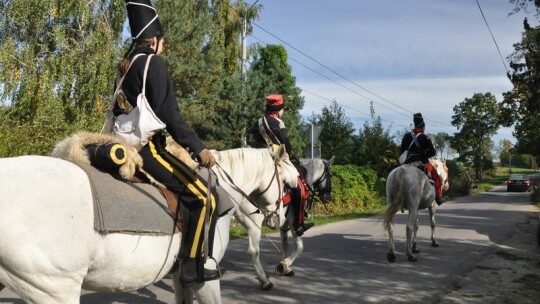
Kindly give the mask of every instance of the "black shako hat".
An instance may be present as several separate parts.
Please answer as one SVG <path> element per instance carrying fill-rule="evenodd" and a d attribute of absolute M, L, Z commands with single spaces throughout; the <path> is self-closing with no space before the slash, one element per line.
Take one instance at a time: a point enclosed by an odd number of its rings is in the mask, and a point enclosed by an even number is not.
<path fill-rule="evenodd" d="M 125 0 L 130 29 L 133 40 L 155 37 L 159 37 L 164 35 L 164 33 L 156 11 L 149 0 Z"/>
<path fill-rule="evenodd" d="M 425 126 L 424 120 L 421 113 L 417 113 L 413 114 L 414 127 L 416 128 L 420 128 Z"/>

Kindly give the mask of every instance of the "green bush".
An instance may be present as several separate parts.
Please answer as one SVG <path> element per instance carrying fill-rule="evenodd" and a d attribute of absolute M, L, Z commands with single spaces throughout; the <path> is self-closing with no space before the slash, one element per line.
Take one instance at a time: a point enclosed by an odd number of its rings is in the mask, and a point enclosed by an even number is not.
<path fill-rule="evenodd" d="M 474 173 L 470 172 L 467 172 L 467 168 L 461 162 L 457 162 L 454 160 L 448 160 L 446 162 L 449 172 L 449 190 L 444 194 L 452 197 L 461 196 L 470 194 L 473 183 L 468 177 L 474 179 Z"/>
<path fill-rule="evenodd" d="M 331 167 L 333 175 L 332 180 L 333 199 L 331 203 L 327 205 L 327 210 L 320 210 L 326 215 L 331 215 L 351 213 L 362 213 L 381 208 L 385 204 L 383 199 L 379 195 L 377 191 L 378 178 L 376 172 L 372 169 L 368 167 L 361 167 L 353 165 L 335 165 Z"/>

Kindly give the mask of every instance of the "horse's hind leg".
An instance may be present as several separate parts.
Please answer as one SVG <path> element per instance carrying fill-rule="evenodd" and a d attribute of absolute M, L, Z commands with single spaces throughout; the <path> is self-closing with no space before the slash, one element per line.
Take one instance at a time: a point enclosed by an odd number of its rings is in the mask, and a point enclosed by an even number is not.
<path fill-rule="evenodd" d="M 408 222 L 406 227 L 407 245 L 407 252 L 408 260 L 411 261 L 417 261 L 417 259 L 412 250 L 412 241 L 415 227 L 417 219 L 417 210 L 409 210 L 409 217 Z"/>
<path fill-rule="evenodd" d="M 419 227 L 419 223 L 418 219 L 416 219 L 414 227 L 414 230 L 412 242 L 412 252 L 414 253 L 418 253 L 419 251 L 418 247 L 417 246 L 417 232 Z"/>
<path fill-rule="evenodd" d="M 430 217 L 431 235 L 431 242 L 432 240 L 431 246 L 434 247 L 439 247 L 439 245 L 436 240 L 435 237 L 435 228 L 436 224 L 435 219 L 435 208 L 432 206 L 428 208 Z"/>
<path fill-rule="evenodd" d="M 388 245 L 389 251 L 387 254 L 387 258 L 388 262 L 393 263 L 394 263 L 396 259 L 395 252 L 395 247 L 393 237 L 393 221 L 390 221 L 387 232 L 388 232 L 389 240 Z"/>

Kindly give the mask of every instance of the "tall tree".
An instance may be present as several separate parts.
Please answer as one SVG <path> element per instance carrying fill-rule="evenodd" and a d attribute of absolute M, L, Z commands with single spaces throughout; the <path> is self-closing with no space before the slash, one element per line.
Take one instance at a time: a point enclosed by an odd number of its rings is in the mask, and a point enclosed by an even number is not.
<path fill-rule="evenodd" d="M 490 92 L 484 94 L 480 93 L 475 93 L 472 98 L 465 98 L 464 101 L 453 107 L 454 114 L 451 123 L 460 131 L 454 134 L 451 145 L 459 154 L 458 160 L 462 161 L 473 166 L 475 169 L 476 180 L 481 180 L 483 170 L 492 167 L 491 142 L 490 137 L 495 134 L 500 125 L 500 111 L 496 99 Z"/>
<path fill-rule="evenodd" d="M 200 1 L 196 0 L 183 0 L 179 1 L 160 1 L 156 4 L 156 8 L 159 12 L 166 36 L 167 46 L 163 56 L 169 64 L 171 73 L 182 112 L 186 119 L 211 148 L 221 149 L 239 146 L 241 129 L 238 123 L 238 102 L 241 98 L 241 78 L 238 67 L 238 62 L 240 51 L 239 37 L 244 13 L 245 3 L 241 2 L 232 4 L 227 0 Z M 257 14 L 250 14 L 253 19 Z"/>
<path fill-rule="evenodd" d="M 381 118 L 379 117 L 373 117 L 373 110 L 372 112 L 372 124 L 366 121 L 363 126 L 363 129 L 359 130 L 358 135 L 352 138 L 354 142 L 353 157 L 353 163 L 360 166 L 369 166 L 376 171 L 379 177 L 386 177 L 389 173 L 397 164 L 397 156 L 399 152 L 399 146 L 395 143 L 394 139 L 390 134 L 389 129 L 384 129 Z"/>
<path fill-rule="evenodd" d="M 433 143 L 434 147 L 437 152 L 440 159 L 447 159 L 449 155 L 450 143 L 451 138 L 450 135 L 444 132 L 439 132 L 441 133 L 434 134 L 433 137 Z"/>
<path fill-rule="evenodd" d="M 90 1 L 77 0 L 64 2 L 49 0 L 29 0 L 27 1 L 0 1 L 0 48 L 0 102 L 6 105 L 7 110 L 0 118 L 0 128 L 10 132 L 0 132 L 0 156 L 7 156 L 26 154 L 48 154 L 55 142 L 71 132 L 78 129 L 98 130 L 106 107 L 110 103 L 116 63 L 119 56 L 122 28 L 125 17 L 124 0 Z"/>
<path fill-rule="evenodd" d="M 352 123 L 345 113 L 341 106 L 334 100 L 329 107 L 325 106 L 321 109 L 321 114 L 313 114 L 309 119 L 310 123 L 323 126 L 319 139 L 321 143 L 321 157 L 327 159 L 336 156 L 335 163 L 338 164 L 351 164 L 353 160 L 353 152 L 354 147 L 353 140 L 355 130 Z"/>
<path fill-rule="evenodd" d="M 506 126 L 514 125 L 514 135 L 517 139 L 516 148 L 519 153 L 528 153 L 540 158 L 540 76 L 538 72 L 540 69 L 540 27 L 531 27 L 525 18 L 522 40 L 514 45 L 514 53 L 509 57 L 511 61 L 510 65 L 512 72 L 508 75 L 514 86 L 512 90 L 503 94 L 504 98 L 502 103 L 503 123 Z M 524 1 L 520 1 L 521 4 L 528 3 Z M 534 3 L 538 6 L 537 2 Z"/>
<path fill-rule="evenodd" d="M 265 109 L 264 97 L 271 94 L 281 94 L 284 96 L 285 112 L 283 119 L 286 124 L 293 150 L 293 154 L 297 157 L 303 157 L 306 140 L 301 124 L 301 116 L 299 111 L 304 107 L 304 98 L 300 95 L 301 91 L 296 85 L 296 79 L 292 74 L 292 70 L 288 62 L 288 56 L 284 47 L 280 45 L 265 45 L 267 46 L 254 45 L 252 51 L 254 55 L 247 76 L 247 102 L 243 109 L 246 117 L 246 126 L 250 127 L 258 117 L 264 113 Z"/>
<path fill-rule="evenodd" d="M 507 165 L 507 167 L 510 163 L 510 160 L 512 156 L 513 152 L 513 145 L 511 141 L 507 139 L 504 139 L 499 142 L 499 145 L 497 149 L 499 153 L 499 158 L 502 166 Z"/>

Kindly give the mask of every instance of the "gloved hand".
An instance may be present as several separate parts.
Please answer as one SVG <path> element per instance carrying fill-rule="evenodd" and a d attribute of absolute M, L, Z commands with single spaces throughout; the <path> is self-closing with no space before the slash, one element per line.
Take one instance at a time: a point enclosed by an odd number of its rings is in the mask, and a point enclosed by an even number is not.
<path fill-rule="evenodd" d="M 215 163 L 215 160 L 213 156 L 209 150 L 205 149 L 199 153 L 197 157 L 199 161 L 200 165 L 200 166 L 208 168 L 212 167 Z"/>

